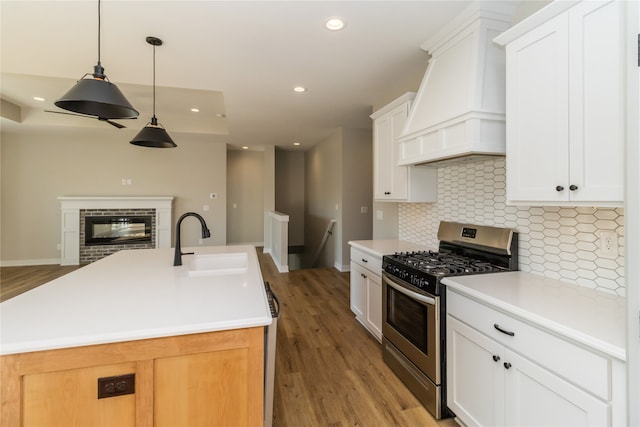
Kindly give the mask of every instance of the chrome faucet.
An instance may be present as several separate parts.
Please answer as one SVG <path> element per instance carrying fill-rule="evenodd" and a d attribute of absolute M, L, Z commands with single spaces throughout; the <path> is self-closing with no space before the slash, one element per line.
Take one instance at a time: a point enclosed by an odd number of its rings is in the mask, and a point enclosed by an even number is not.
<path fill-rule="evenodd" d="M 177 222 L 176 227 L 176 238 L 175 247 L 174 262 L 173 266 L 178 266 L 182 265 L 181 256 L 187 254 L 193 254 L 193 252 L 182 253 L 181 248 L 181 231 L 181 224 L 184 219 L 189 216 L 194 216 L 200 221 L 202 230 L 202 239 L 211 237 L 210 231 L 207 227 L 206 223 L 203 217 L 198 214 L 194 212 L 187 212 L 180 217 Z"/>

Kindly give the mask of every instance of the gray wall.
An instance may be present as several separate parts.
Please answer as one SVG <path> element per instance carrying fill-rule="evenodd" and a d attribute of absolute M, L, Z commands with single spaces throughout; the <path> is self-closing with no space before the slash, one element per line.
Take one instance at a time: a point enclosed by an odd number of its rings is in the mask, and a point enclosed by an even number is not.
<path fill-rule="evenodd" d="M 342 131 L 338 131 L 306 152 L 305 159 L 305 249 L 303 260 L 303 266 L 311 266 L 315 254 L 319 247 L 321 240 L 329 221 L 333 218 L 337 221 L 333 231 L 333 235 L 329 237 L 315 266 L 320 267 L 333 267 L 336 254 L 336 237 L 341 226 L 339 219 L 341 199 L 341 164 L 342 160 L 341 155 Z"/>
<path fill-rule="evenodd" d="M 228 201 L 226 209 L 227 221 L 227 244 L 262 244 L 263 238 L 264 212 L 264 188 L 263 184 L 264 176 L 264 156 L 262 151 L 231 150 L 227 151 L 227 197 Z"/>
<path fill-rule="evenodd" d="M 26 128 L 18 135 L 2 129 L 0 150 L 1 164 L 1 262 L 6 265 L 58 263 L 60 256 L 57 246 L 60 242 L 60 211 L 59 196 L 174 196 L 174 220 L 185 211 L 194 211 L 204 215 L 213 237 L 203 241 L 203 245 L 220 245 L 226 243 L 226 145 L 210 136 L 177 134 L 169 132 L 178 145 L 176 149 L 152 149 L 128 144 L 140 129 L 127 123 L 130 128 L 118 130 L 109 126 L 90 128 L 63 128 L 44 131 L 37 128 Z M 184 221 L 183 246 L 198 245 L 199 227 L 196 221 Z M 132 185 L 122 185 L 122 178 L 131 178 Z M 211 192 L 218 193 L 218 199 L 208 199 Z M 209 211 L 202 210 L 205 204 L 211 206 Z"/>
<path fill-rule="evenodd" d="M 305 153 L 301 151 L 294 151 L 277 149 L 275 161 L 276 165 L 275 170 L 276 191 L 275 206 L 275 210 L 285 214 L 289 215 L 289 226 L 288 233 L 290 246 L 303 246 L 305 243 L 304 233 L 305 217 Z"/>
<path fill-rule="evenodd" d="M 398 203 L 394 202 L 379 202 L 373 201 L 373 239 L 398 239 L 398 223 L 399 219 L 398 214 Z M 383 219 L 378 219 L 380 214 Z"/>
<path fill-rule="evenodd" d="M 352 240 L 368 240 L 372 238 L 373 168 L 372 135 L 371 130 L 363 130 L 345 129 L 343 133 L 342 156 L 343 179 L 342 186 L 342 204 L 341 251 L 341 258 L 336 260 L 336 266 L 342 271 L 348 270 L 350 262 L 350 250 L 348 242 Z"/>
<path fill-rule="evenodd" d="M 320 244 L 330 219 L 335 219 L 336 223 L 316 264 L 319 267 L 335 267 L 341 270 L 347 270 L 349 265 L 349 255 L 348 241 L 370 239 L 372 234 L 372 147 L 370 130 L 339 129 L 332 135 L 308 151 L 305 157 L 305 265 L 309 266 Z M 364 215 L 360 211 L 363 206 L 368 209 Z"/>

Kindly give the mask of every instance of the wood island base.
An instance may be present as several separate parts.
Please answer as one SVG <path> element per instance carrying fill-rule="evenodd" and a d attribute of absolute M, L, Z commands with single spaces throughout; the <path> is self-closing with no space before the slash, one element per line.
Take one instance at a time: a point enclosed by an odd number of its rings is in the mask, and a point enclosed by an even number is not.
<path fill-rule="evenodd" d="M 0 357 L 1 427 L 57 426 L 74 427 L 94 426 L 98 427 L 117 426 L 157 427 L 230 425 L 237 426 L 262 426 L 263 416 L 264 327 L 248 328 L 43 351 L 5 355 Z M 117 377 L 134 373 L 136 390 L 132 393 L 98 399 L 99 379 L 104 379 L 100 385 L 112 392 L 124 383 L 109 382 L 108 377 Z"/>

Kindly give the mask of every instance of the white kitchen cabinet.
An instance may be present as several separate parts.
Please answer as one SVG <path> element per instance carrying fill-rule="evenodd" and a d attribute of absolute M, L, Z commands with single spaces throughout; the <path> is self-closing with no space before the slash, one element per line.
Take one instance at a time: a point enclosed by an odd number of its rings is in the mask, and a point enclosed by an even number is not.
<path fill-rule="evenodd" d="M 435 202 L 437 194 L 437 170 L 423 166 L 418 167 L 410 166 L 398 166 L 399 145 L 396 139 L 400 134 L 409 114 L 410 105 L 416 93 L 407 93 L 371 115 L 374 120 L 373 127 L 374 177 L 374 199 L 378 201 L 409 202 Z"/>
<path fill-rule="evenodd" d="M 624 79 L 626 26 L 625 1 L 583 1 L 579 2 L 554 2 L 496 38 L 494 42 L 506 46 L 506 112 L 506 165 L 507 201 L 514 204 L 578 205 L 621 206 L 623 202 L 625 84 Z"/>
<path fill-rule="evenodd" d="M 350 280 L 350 306 L 358 321 L 364 325 L 367 329 L 378 341 L 382 341 L 382 292 L 381 277 L 382 261 L 380 257 L 374 256 L 359 249 L 351 247 Z"/>
<path fill-rule="evenodd" d="M 366 270 L 356 263 L 351 260 L 350 269 L 350 307 L 352 311 L 360 321 L 364 318 L 367 307 L 367 291 Z"/>
<path fill-rule="evenodd" d="M 447 405 L 466 426 L 567 425 L 600 426 L 615 425 L 624 419 L 624 404 L 618 403 L 625 398 L 617 394 L 624 389 L 624 367 L 619 362 L 600 353 L 575 344 L 524 321 L 453 291 L 448 290 L 447 313 Z"/>

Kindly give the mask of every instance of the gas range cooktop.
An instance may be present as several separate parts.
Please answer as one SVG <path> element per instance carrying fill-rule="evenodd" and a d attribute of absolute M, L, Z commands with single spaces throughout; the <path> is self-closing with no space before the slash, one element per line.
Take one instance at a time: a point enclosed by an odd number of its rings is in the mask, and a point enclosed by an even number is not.
<path fill-rule="evenodd" d="M 419 271 L 436 276 L 451 276 L 476 273 L 495 272 L 506 270 L 505 268 L 483 261 L 451 253 L 446 253 L 428 251 L 422 252 L 397 253 L 389 257 L 396 260 L 400 263 Z"/>
<path fill-rule="evenodd" d="M 440 282 L 442 278 L 446 277 L 517 270 L 517 233 L 510 229 L 484 226 L 477 226 L 442 221 L 438 233 L 440 243 L 438 252 L 428 251 L 398 253 L 384 256 L 382 268 L 384 272 L 433 295 L 442 295 Z"/>

